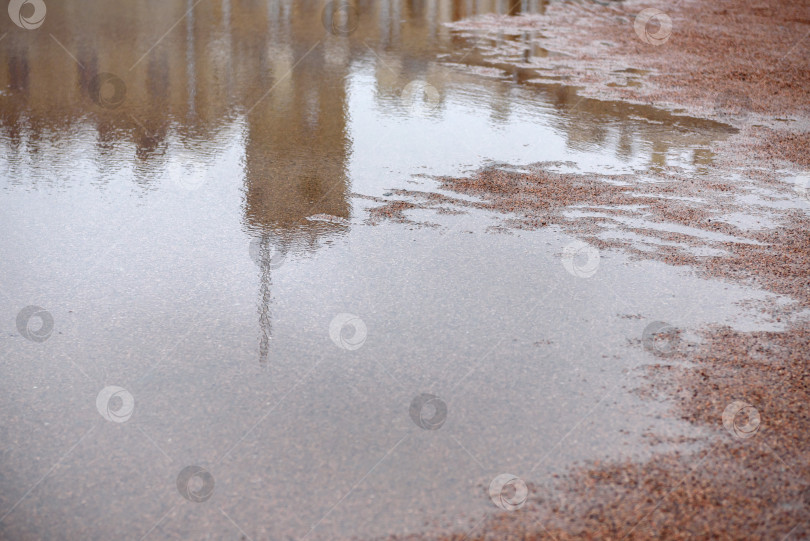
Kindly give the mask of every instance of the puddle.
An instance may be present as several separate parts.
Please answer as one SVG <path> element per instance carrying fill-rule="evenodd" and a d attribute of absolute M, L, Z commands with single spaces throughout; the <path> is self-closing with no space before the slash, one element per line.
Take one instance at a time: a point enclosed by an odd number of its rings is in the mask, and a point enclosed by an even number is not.
<path fill-rule="evenodd" d="M 510 71 L 511 80 L 473 76 L 438 58 L 454 59 L 457 38 L 440 23 L 472 15 L 464 3 L 376 4 L 348 14 L 357 27 L 325 30 L 322 12 L 307 3 L 165 2 L 156 5 L 48 4 L 47 27 L 26 33 L 3 20 L 0 137 L 0 227 L 0 301 L 4 318 L 2 347 L 3 469 L 0 508 L 1 537 L 271 538 L 328 539 L 416 532 L 428 521 L 452 527 L 494 509 L 484 490 L 494 476 L 508 471 L 539 482 L 579 461 L 622 456 L 641 458 L 669 445 L 666 436 L 700 436 L 700 430 L 666 415 L 667 406 L 633 395 L 638 366 L 662 360 L 641 342 L 646 325 L 659 320 L 691 332 L 710 322 L 744 329 L 780 328 L 755 310 L 740 307 L 777 296 L 695 276 L 691 271 L 604 250 L 576 260 L 568 248 L 577 240 L 556 229 L 494 235 L 498 219 L 480 210 L 426 214 L 438 227 L 367 221 L 371 201 L 404 189 L 441 192 L 432 175 L 457 175 L 494 163 L 556 162 L 559 170 L 641 175 L 672 166 L 696 174 L 713 160 L 711 145 L 731 133 L 724 125 L 637 106 L 579 98 L 575 90 L 558 84 L 514 84 L 537 75 Z M 53 318 L 53 330 L 16 323 L 28 305 L 39 306 Z M 424 392 L 438 397 L 429 413 L 418 414 Z M 643 442 L 649 431 L 665 436 L 658 447 Z"/>

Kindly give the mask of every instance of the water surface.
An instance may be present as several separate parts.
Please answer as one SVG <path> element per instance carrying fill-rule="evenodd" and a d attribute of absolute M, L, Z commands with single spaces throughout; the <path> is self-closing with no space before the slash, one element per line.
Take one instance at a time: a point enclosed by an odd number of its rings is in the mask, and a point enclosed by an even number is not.
<path fill-rule="evenodd" d="M 421 531 L 427 523 L 463 527 L 496 510 L 485 491 L 494 476 L 508 472 L 540 485 L 575 463 L 596 458 L 644 457 L 655 451 L 643 434 L 702 435 L 665 415 L 666 405 L 642 400 L 631 393 L 639 366 L 660 360 L 641 345 L 642 331 L 654 319 L 691 330 L 711 321 L 743 328 L 768 325 L 735 303 L 767 297 L 761 293 L 696 277 L 692 272 L 605 251 L 589 278 L 567 271 L 560 254 L 575 240 L 551 229 L 509 235 L 488 233 L 492 217 L 483 212 L 426 216 L 437 228 L 367 220 L 368 196 L 388 198 L 395 188 L 437 190 L 431 175 L 459 174 L 492 163 L 556 162 L 559 170 L 647 174 L 671 165 L 699 174 L 712 163 L 711 143 L 727 136 L 727 127 L 638 106 L 581 99 L 573 88 L 475 76 L 457 68 L 457 49 L 470 38 L 453 35 L 441 23 L 484 12 L 507 12 L 507 2 L 359 2 L 352 5 L 350 33 L 325 23 L 323 3 L 303 1 L 181 1 L 112 3 L 91 0 L 48 4 L 46 22 L 36 30 L 22 30 L 3 18 L 0 131 L 0 307 L 2 318 L 0 529 L 3 538 L 100 539 L 114 538 L 329 539 Z M 423 392 L 438 397 L 422 414 L 441 426 L 419 426 L 408 410 Z M 45 309 L 45 327 L 17 325 L 18 314 L 30 304 Z M 519 9 L 543 10 L 541 2 L 523 2 Z M 210 473 L 188 477 L 188 466 L 198 466 Z"/>

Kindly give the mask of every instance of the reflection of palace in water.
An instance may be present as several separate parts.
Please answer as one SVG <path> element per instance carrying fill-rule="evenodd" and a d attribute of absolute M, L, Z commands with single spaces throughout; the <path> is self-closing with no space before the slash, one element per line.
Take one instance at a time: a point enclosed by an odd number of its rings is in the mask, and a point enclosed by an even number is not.
<path fill-rule="evenodd" d="M 341 2 L 357 15 L 356 28 L 348 37 L 328 33 L 322 17 L 328 2 L 305 0 L 224 0 L 109 3 L 91 0 L 79 3 L 48 3 L 45 25 L 34 31 L 21 30 L 4 17 L 0 23 L 0 56 L 6 68 L 0 72 L 0 87 L 5 88 L 0 124 L 10 155 L 30 153 L 40 139 L 61 136 L 89 124 L 96 132 L 99 146 L 125 141 L 133 145 L 135 164 L 164 167 L 170 138 L 178 139 L 194 158 L 217 152 L 217 132 L 238 117 L 244 125 L 244 224 L 259 244 L 255 254 L 261 262 L 259 302 L 262 359 L 267 357 L 271 330 L 271 275 L 273 253 L 282 257 L 297 245 L 317 245 L 319 236 L 340 232 L 340 226 L 307 227 L 306 217 L 318 214 L 349 218 L 347 167 L 349 155 L 347 80 L 352 58 L 376 50 L 379 92 L 397 94 L 410 79 L 406 71 L 426 74 L 432 65 L 436 42 L 448 36 L 440 23 L 484 12 L 515 13 L 538 1 L 490 0 L 486 1 L 396 0 Z"/>
<path fill-rule="evenodd" d="M 67 132 L 78 123 L 92 121 L 101 143 L 131 138 L 139 159 L 159 159 L 171 129 L 184 141 L 206 144 L 208 136 L 237 115 L 244 115 L 246 126 L 246 223 L 253 229 L 271 228 L 277 231 L 294 226 L 310 214 L 348 215 L 346 164 L 349 153 L 346 85 L 351 57 L 368 53 L 367 43 L 377 50 L 380 91 L 400 92 L 408 80 L 401 72 L 405 62 L 412 72 L 414 61 L 426 72 L 437 40 L 447 34 L 441 23 L 485 12 L 513 13 L 536 8 L 539 0 L 395 0 L 347 2 L 358 16 L 357 29 L 346 38 L 328 33 L 322 21 L 325 1 L 181 0 L 111 4 L 94 0 L 78 3 L 49 3 L 45 25 L 34 31 L 21 30 L 4 17 L 0 29 L 7 34 L 0 44 L 0 57 L 7 68 L 0 73 L 0 85 L 7 90 L 1 126 L 12 146 L 24 129 L 35 138 L 38 134 Z M 109 107 L 115 100 L 113 84 L 97 86 L 98 74 L 111 73 L 125 83 L 126 95 L 119 107 Z"/>
<path fill-rule="evenodd" d="M 350 209 L 347 170 L 351 149 L 348 94 L 351 63 L 361 57 L 373 61 L 377 96 L 398 96 L 412 79 L 426 79 L 444 96 L 445 85 L 454 75 L 437 67 L 436 54 L 464 41 L 441 24 L 482 13 L 541 12 L 547 0 L 337 0 L 356 14 L 356 29 L 347 36 L 330 34 L 323 20 L 325 0 L 174 0 L 114 3 L 88 0 L 81 2 L 48 2 L 46 24 L 35 30 L 18 29 L 7 17 L 0 17 L 0 87 L 3 91 L 0 130 L 9 154 L 47 160 L 35 151 L 39 140 L 69 138 L 79 127 L 92 127 L 100 148 L 124 141 L 132 146 L 135 170 L 165 166 L 171 138 L 195 158 L 215 154 L 222 129 L 238 121 L 244 130 L 244 225 L 259 242 L 261 263 L 260 319 L 263 332 L 261 355 L 266 358 L 270 334 L 270 289 L 273 252 L 282 256 L 297 247 L 316 247 L 322 237 L 341 232 L 341 225 L 310 227 L 305 218 L 319 213 L 348 219 Z M 588 111 L 588 101 L 579 106 L 581 113 L 558 118 L 570 141 L 605 141 L 605 125 L 595 118 L 613 115 L 609 109 Z M 507 122 L 512 104 L 508 85 L 495 86 L 490 94 L 492 122 Z M 537 91 L 561 111 L 580 101 L 575 92 L 561 87 Z M 624 126 L 616 153 L 627 152 L 630 136 Z"/>
<path fill-rule="evenodd" d="M 427 79 L 445 97 L 445 84 L 456 75 L 437 66 L 436 53 L 459 46 L 466 51 L 470 41 L 452 34 L 441 24 L 483 13 L 513 14 L 544 11 L 545 0 L 336 0 L 357 13 L 356 28 L 348 37 L 329 34 L 323 21 L 326 0 L 174 0 L 112 4 L 98 0 L 78 2 L 49 2 L 45 24 L 34 31 L 17 28 L 8 17 L 0 17 L 0 58 L 6 66 L 0 73 L 4 104 L 0 116 L 0 127 L 13 154 L 25 131 L 34 140 L 46 134 L 55 137 L 88 122 L 98 134 L 99 145 L 128 140 L 135 146 L 135 159 L 154 164 L 164 159 L 168 138 L 173 135 L 193 149 L 217 150 L 212 134 L 238 117 L 245 126 L 245 223 L 252 230 L 296 231 L 304 235 L 296 225 L 308 215 L 321 213 L 344 217 L 348 214 L 346 167 L 350 151 L 347 89 L 353 60 L 371 58 L 379 97 L 398 97 L 405 85 L 415 78 Z M 571 145 L 608 144 L 605 119 L 628 115 L 592 102 L 581 102 L 574 89 L 545 87 L 538 89 L 544 100 L 568 114 L 553 119 L 566 134 Z M 506 122 L 513 113 L 508 85 L 493 85 L 489 94 L 492 122 Z M 125 84 L 126 95 L 118 108 L 104 108 L 96 103 L 114 101 L 113 84 L 103 86 L 100 98 L 93 99 L 100 73 L 112 73 Z M 630 130 L 656 147 L 653 162 L 664 160 L 670 142 L 645 135 L 645 128 L 625 123 L 619 129 Z M 627 155 L 629 134 L 623 134 L 615 149 L 618 156 Z M 465 54 L 466 61 L 474 63 L 475 54 Z"/>

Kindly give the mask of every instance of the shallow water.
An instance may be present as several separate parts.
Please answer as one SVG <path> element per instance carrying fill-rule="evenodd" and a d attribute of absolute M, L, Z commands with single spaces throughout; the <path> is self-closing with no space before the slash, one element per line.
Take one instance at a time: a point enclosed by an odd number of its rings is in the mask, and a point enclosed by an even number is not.
<path fill-rule="evenodd" d="M 661 359 L 641 342 L 646 325 L 658 319 L 688 331 L 713 322 L 745 329 L 772 325 L 736 303 L 773 296 L 695 276 L 691 271 L 604 252 L 585 262 L 564 254 L 574 240 L 553 229 L 507 235 L 488 232 L 492 217 L 483 212 L 425 216 L 438 227 L 367 222 L 368 196 L 387 198 L 394 188 L 437 190 L 431 175 L 460 173 L 493 163 L 557 162 L 559 170 L 648 173 L 669 164 L 698 174 L 713 161 L 709 146 L 729 133 L 725 126 L 642 107 L 580 99 L 574 89 L 473 76 L 437 59 L 452 58 L 459 41 L 440 22 L 505 8 L 506 2 L 357 3 L 348 37 L 327 32 L 320 2 L 166 2 L 115 4 L 89 1 L 48 5 L 46 22 L 36 30 L 21 30 L 3 17 L 0 149 L 0 294 L 2 314 L 0 538 L 175 538 L 328 539 L 421 531 L 426 524 L 464 527 L 497 510 L 485 492 L 492 478 L 507 471 L 539 485 L 576 463 L 596 458 L 645 457 L 659 448 L 645 442 L 644 433 L 702 437 L 696 429 L 665 416 L 666 406 L 633 395 L 639 366 Z M 438 396 L 414 417 L 422 392 Z M 27 322 L 25 306 L 44 309 Z M 210 474 L 190 474 L 187 466 L 201 466 Z"/>

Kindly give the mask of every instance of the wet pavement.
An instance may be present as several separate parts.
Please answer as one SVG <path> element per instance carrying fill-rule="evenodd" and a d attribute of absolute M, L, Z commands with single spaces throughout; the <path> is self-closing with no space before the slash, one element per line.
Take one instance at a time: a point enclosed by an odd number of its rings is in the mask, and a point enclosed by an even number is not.
<path fill-rule="evenodd" d="M 632 258 L 620 251 L 590 249 L 558 228 L 496 232 L 494 212 L 471 208 L 458 212 L 412 211 L 413 221 L 374 221 L 368 212 L 399 189 L 446 193 L 434 175 L 458 175 L 495 163 L 553 162 L 560 172 L 651 175 L 666 167 L 699 174 L 714 162 L 713 145 L 735 131 L 729 126 L 640 106 L 583 99 L 572 88 L 481 77 L 456 68 L 460 38 L 440 24 L 475 14 L 465 2 L 374 3 L 335 14 L 318 2 L 185 2 L 116 5 L 48 3 L 45 23 L 28 31 L 3 18 L 0 132 L 0 228 L 0 311 L 2 319 L 0 398 L 0 537 L 11 539 L 329 539 L 417 532 L 428 526 L 464 528 L 497 510 L 487 493 L 491 480 L 507 472 L 539 486 L 576 464 L 596 459 L 641 458 L 702 438 L 704 430 L 668 415 L 666 403 L 634 394 L 640 368 L 700 342 L 695 329 L 721 323 L 741 331 L 782 329 L 755 307 L 785 299 L 771 293 L 700 276 L 691 269 Z M 648 330 L 657 321 L 681 330 L 678 339 L 660 344 Z M 477 12 L 504 12 L 502 2 L 479 2 Z"/>

